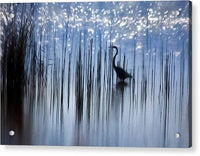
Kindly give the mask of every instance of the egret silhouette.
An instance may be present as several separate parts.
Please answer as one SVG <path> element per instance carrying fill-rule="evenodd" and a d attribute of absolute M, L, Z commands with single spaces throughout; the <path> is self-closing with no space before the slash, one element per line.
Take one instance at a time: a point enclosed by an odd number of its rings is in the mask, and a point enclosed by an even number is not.
<path fill-rule="evenodd" d="M 125 79 L 128 78 L 132 78 L 131 74 L 127 73 L 125 70 L 120 67 L 118 67 L 115 65 L 115 61 L 116 57 L 118 54 L 118 49 L 116 46 L 112 46 L 110 47 L 116 50 L 116 53 L 113 58 L 113 67 L 117 75 L 117 77 L 120 77 L 118 78 L 124 82 Z"/>

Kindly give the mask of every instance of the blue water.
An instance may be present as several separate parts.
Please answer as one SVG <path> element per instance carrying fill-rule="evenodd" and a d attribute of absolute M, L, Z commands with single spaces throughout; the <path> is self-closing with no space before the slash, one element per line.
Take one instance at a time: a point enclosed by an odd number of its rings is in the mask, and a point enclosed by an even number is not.
<path fill-rule="evenodd" d="M 0 31 L 7 27 L 13 27 L 8 24 L 14 21 L 19 29 L 22 19 L 28 18 L 33 23 L 32 33 L 34 40 L 34 47 L 36 51 L 36 70 L 34 74 L 32 70 L 34 66 L 31 59 L 33 54 L 33 43 L 27 50 L 27 56 L 24 63 L 27 77 L 24 87 L 23 106 L 23 133 L 15 140 L 5 136 L 5 143 L 7 139 L 12 144 L 22 144 L 19 140 L 23 140 L 23 144 L 44 145 L 67 145 L 100 146 L 168 147 L 189 147 L 191 142 L 190 129 L 191 123 L 190 119 L 191 97 L 191 61 L 190 36 L 189 2 L 185 1 L 173 2 L 135 2 L 59 3 L 21 4 L 0 4 L 1 23 L 5 23 L 0 27 Z M 113 69 L 112 62 L 115 51 L 108 47 L 115 44 L 119 49 L 119 53 L 116 59 L 116 64 L 131 74 L 133 78 L 125 80 L 126 84 L 122 84 Z M 0 52 L 1 56 L 5 53 L 2 48 Z M 180 133 L 180 138 L 175 137 L 176 133 Z M 2 32 L 0 36 L 6 36 Z"/>

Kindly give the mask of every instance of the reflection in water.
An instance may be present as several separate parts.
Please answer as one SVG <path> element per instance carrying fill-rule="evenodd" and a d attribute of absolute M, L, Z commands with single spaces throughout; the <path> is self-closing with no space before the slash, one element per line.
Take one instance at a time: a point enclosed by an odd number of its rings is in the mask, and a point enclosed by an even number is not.
<path fill-rule="evenodd" d="M 102 3 L 65 3 L 17 4 L 0 4 L 1 23 L 0 30 L 1 39 L 0 43 L 1 73 L 1 92 L 2 128 L 1 135 L 3 144 L 59 145 L 123 146 L 162 147 L 187 147 L 191 145 L 191 111 L 191 58 L 189 34 L 189 11 L 190 7 L 188 2 L 116 2 Z M 121 82 L 113 69 L 113 49 L 108 48 L 116 44 L 119 50 L 115 63 L 133 76 Z M 8 136 L 11 129 L 15 131 L 15 136 Z M 175 138 L 176 132 L 180 133 L 180 138 Z"/>

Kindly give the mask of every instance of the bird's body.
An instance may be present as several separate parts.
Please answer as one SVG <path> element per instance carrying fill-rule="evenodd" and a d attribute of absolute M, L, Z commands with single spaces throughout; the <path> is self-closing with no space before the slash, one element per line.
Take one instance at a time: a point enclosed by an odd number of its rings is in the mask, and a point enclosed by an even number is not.
<path fill-rule="evenodd" d="M 116 46 L 112 46 L 112 49 L 113 47 L 116 51 L 116 53 L 114 57 L 113 58 L 113 67 L 116 73 L 118 78 L 123 81 L 127 78 L 131 78 L 132 77 L 131 74 L 127 73 L 125 70 L 120 67 L 118 67 L 115 65 L 115 61 L 116 57 L 118 54 L 118 48 Z"/>
<path fill-rule="evenodd" d="M 117 75 L 120 79 L 124 81 L 126 78 L 131 78 L 132 76 L 121 68 L 122 67 L 116 67 L 114 68 Z"/>

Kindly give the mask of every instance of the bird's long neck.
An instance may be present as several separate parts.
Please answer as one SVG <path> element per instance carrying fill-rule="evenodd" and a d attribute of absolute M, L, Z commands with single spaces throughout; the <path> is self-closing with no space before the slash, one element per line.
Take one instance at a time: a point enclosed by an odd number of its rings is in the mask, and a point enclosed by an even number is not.
<path fill-rule="evenodd" d="M 115 46 L 112 47 L 115 49 L 116 49 L 116 53 L 113 58 L 113 67 L 116 68 L 115 61 L 116 57 L 118 53 L 118 48 Z"/>

